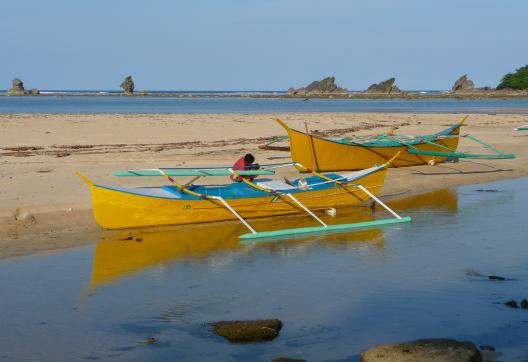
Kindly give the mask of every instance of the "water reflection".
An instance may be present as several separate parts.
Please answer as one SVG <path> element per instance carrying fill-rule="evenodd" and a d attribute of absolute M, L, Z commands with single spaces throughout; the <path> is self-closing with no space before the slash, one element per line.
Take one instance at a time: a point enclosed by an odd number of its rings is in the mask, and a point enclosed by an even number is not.
<path fill-rule="evenodd" d="M 92 290 L 102 285 L 114 282 L 123 277 L 135 274 L 151 267 L 172 263 L 194 261 L 211 266 L 223 264 L 249 253 L 260 252 L 271 253 L 279 258 L 295 254 L 307 253 L 313 247 L 329 247 L 343 250 L 358 249 L 382 250 L 384 246 L 384 229 L 371 229 L 339 234 L 311 236 L 269 243 L 250 245 L 240 245 L 238 236 L 245 231 L 241 225 L 232 222 L 156 229 L 137 229 L 105 234 L 104 238 L 96 244 L 90 285 Z M 428 208 L 446 209 L 452 211 L 457 209 L 457 193 L 451 190 L 445 189 L 405 198 L 390 202 L 391 207 L 401 211 L 413 209 Z M 298 216 L 262 219 L 252 222 L 257 230 L 266 230 L 308 226 L 314 224 L 310 218 Z M 339 210 L 337 217 L 323 216 L 326 222 L 332 224 L 374 220 L 370 207 L 356 207 Z"/>
<path fill-rule="evenodd" d="M 458 201 L 457 192 L 451 189 L 446 188 L 426 193 L 408 197 L 389 202 L 388 201 L 389 206 L 397 210 L 408 210 L 429 209 L 452 211 L 456 211 L 458 208 Z"/>

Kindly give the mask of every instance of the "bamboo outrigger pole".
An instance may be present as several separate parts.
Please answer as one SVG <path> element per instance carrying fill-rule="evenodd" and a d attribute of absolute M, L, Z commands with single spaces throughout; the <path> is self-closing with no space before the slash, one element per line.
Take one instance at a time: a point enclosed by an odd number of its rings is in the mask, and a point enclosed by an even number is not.
<path fill-rule="evenodd" d="M 191 195 L 205 199 L 214 200 L 218 200 L 233 214 L 251 231 L 251 233 L 255 234 L 257 233 L 253 227 L 237 212 L 233 209 L 231 205 L 228 204 L 226 200 L 219 196 L 211 196 L 203 194 L 198 193 L 188 189 L 187 186 L 192 182 L 189 182 L 184 185 L 180 184 L 171 177 L 164 172 L 163 170 L 159 169 L 159 172 L 169 180 L 173 184 L 177 187 L 179 191 L 184 192 Z"/>
<path fill-rule="evenodd" d="M 280 196 L 287 196 L 306 212 L 322 225 L 327 228 L 329 226 L 325 223 L 290 193 L 282 193 L 275 190 L 270 190 L 262 187 L 254 183 L 243 177 L 239 177 L 243 180 L 242 181 L 252 187 L 265 192 Z M 241 176 L 234 170 L 230 169 L 234 176 Z"/>
<path fill-rule="evenodd" d="M 358 184 L 349 184 L 358 188 L 364 192 L 375 201 L 390 212 L 395 218 L 347 224 L 328 225 L 319 218 L 296 198 L 290 193 L 282 193 L 278 191 L 264 188 L 242 177 L 242 181 L 252 187 L 265 192 L 279 196 L 286 196 L 293 200 L 300 207 L 323 225 L 321 226 L 298 228 L 260 232 L 253 234 L 245 234 L 240 236 L 243 243 L 249 243 L 258 238 L 263 239 L 278 238 L 286 236 L 293 236 L 301 234 L 324 232 L 330 232 L 347 231 L 355 229 L 360 229 L 412 221 L 410 217 L 401 217 L 380 200 L 367 189 L 363 186 Z M 324 175 L 311 171 L 315 175 L 327 180 L 326 182 L 333 182 L 343 187 L 348 190 L 345 184 L 337 180 L 332 179 Z M 383 166 L 386 167 L 398 157 L 398 153 Z M 307 170 L 302 165 L 297 163 L 296 167 Z M 237 175 L 236 171 L 232 170 L 233 174 Z"/>
<path fill-rule="evenodd" d="M 359 184 L 349 184 L 358 188 L 368 195 L 371 198 L 389 212 L 395 217 L 400 220 L 404 219 L 379 199 L 365 187 Z M 325 180 L 331 181 L 333 180 L 338 185 L 348 190 L 343 182 L 336 180 L 334 180 L 326 176 L 315 171 L 309 170 L 312 174 Z M 400 152 L 396 153 L 385 165 L 387 167 L 399 156 Z"/>

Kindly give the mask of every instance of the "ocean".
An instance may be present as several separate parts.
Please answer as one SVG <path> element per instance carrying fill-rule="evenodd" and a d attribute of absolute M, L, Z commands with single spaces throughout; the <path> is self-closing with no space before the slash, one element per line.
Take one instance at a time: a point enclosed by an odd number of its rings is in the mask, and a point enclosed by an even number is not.
<path fill-rule="evenodd" d="M 208 114 L 221 113 L 274 113 L 297 112 L 390 112 L 436 113 L 528 114 L 528 99 L 491 99 L 469 100 L 447 99 L 341 99 L 310 99 L 250 98 L 251 92 L 195 92 L 190 97 L 186 91 L 187 96 L 161 96 L 127 97 L 116 95 L 98 95 L 75 96 L 56 93 L 45 96 L 4 97 L 0 95 L 0 114 L 96 114 L 119 113 L 137 114 L 172 113 Z M 254 92 L 255 95 L 272 94 L 278 95 L 280 92 Z"/>

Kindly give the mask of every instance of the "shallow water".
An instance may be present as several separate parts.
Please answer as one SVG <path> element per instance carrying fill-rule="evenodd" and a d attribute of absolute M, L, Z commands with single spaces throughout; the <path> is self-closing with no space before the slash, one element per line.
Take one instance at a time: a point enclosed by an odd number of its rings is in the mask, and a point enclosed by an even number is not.
<path fill-rule="evenodd" d="M 391 203 L 401 214 L 413 216 L 413 223 L 384 228 L 248 246 L 239 245 L 236 235 L 245 232 L 239 225 L 231 224 L 108 233 L 95 246 L 54 254 L 27 257 L 0 262 L 0 283 L 2 290 L 0 301 L 0 360 L 13 361 L 65 360 L 159 361 L 188 360 L 268 361 L 279 356 L 302 358 L 312 361 L 355 361 L 360 352 L 376 344 L 432 337 L 452 338 L 472 341 L 478 345 L 493 345 L 502 355 L 501 360 L 513 361 L 528 357 L 528 346 L 524 340 L 528 329 L 528 310 L 507 308 L 502 302 L 528 298 L 528 249 L 523 231 L 528 202 L 528 178 L 511 181 L 461 187 L 456 190 L 443 190 Z M 223 320 L 279 318 L 285 323 L 280 335 L 275 341 L 253 344 L 231 344 L 210 332 L 207 323 Z M 291 217 L 253 222 L 257 230 L 311 223 L 307 218 Z M 368 206 L 351 210 L 338 210 L 337 222 L 372 218 Z M 514 278 L 510 281 L 494 281 L 466 275 L 466 269 Z M 151 346 L 145 342 L 154 337 L 159 343 Z M 387 216 L 377 209 L 375 218 Z"/>
<path fill-rule="evenodd" d="M 296 112 L 434 112 L 457 113 L 511 113 L 528 114 L 528 99 L 487 99 L 477 100 L 433 99 L 413 100 L 401 99 L 383 100 L 361 99 L 313 99 L 306 102 L 302 99 L 242 98 L 188 98 L 164 97 L 133 97 L 111 96 L 74 96 L 10 97 L 0 96 L 0 114 L 23 113 L 35 114 L 88 113 L 192 113 L 200 114 L 221 113 L 267 113 Z"/>

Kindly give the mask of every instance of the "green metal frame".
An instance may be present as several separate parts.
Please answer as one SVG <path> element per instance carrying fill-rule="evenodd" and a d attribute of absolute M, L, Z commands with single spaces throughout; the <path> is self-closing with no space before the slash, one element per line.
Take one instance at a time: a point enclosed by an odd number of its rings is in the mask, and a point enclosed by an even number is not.
<path fill-rule="evenodd" d="M 460 152 L 450 148 L 443 145 L 438 144 L 434 142 L 423 140 L 427 143 L 449 151 L 451 152 L 432 151 L 424 150 L 419 150 L 414 148 L 406 150 L 409 153 L 419 155 L 423 155 L 445 157 L 461 158 L 478 159 L 511 159 L 515 158 L 515 154 L 506 154 L 502 152 L 493 146 L 468 134 L 462 136 L 475 142 L 481 145 L 485 148 L 495 152 L 494 154 L 476 154 Z"/>
<path fill-rule="evenodd" d="M 307 234 L 328 233 L 333 233 L 344 232 L 357 229 L 363 229 L 407 222 L 412 221 L 411 217 L 403 217 L 399 219 L 394 218 L 348 224 L 342 224 L 323 226 L 321 226 L 298 228 L 277 230 L 244 234 L 240 236 L 241 243 L 248 244 L 258 241 L 262 241 L 285 237 L 294 237 Z"/>
<path fill-rule="evenodd" d="M 480 159 L 511 159 L 515 158 L 515 154 L 474 154 L 458 152 L 441 152 L 422 150 L 412 150 L 407 150 L 408 153 L 420 155 L 425 155 L 445 157 L 461 158 Z"/>
<path fill-rule="evenodd" d="M 169 176 L 229 176 L 233 174 L 232 172 L 227 169 L 205 169 L 173 170 L 161 169 Z M 112 175 L 121 177 L 136 176 L 165 176 L 158 170 L 138 170 L 136 171 L 133 170 L 129 171 L 120 171 L 112 173 Z M 236 172 L 242 176 L 267 175 L 275 175 L 275 170 L 242 170 Z"/>

